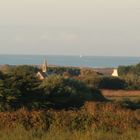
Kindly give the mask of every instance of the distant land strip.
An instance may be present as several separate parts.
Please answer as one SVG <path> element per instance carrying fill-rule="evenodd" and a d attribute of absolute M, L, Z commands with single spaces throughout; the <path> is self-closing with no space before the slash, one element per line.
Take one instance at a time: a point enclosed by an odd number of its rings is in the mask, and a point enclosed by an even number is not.
<path fill-rule="evenodd" d="M 107 97 L 140 97 L 140 90 L 102 90 L 102 94 Z"/>

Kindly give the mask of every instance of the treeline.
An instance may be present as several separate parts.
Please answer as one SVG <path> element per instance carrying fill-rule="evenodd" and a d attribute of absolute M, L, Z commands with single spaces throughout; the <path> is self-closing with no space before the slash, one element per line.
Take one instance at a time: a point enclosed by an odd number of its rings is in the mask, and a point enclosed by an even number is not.
<path fill-rule="evenodd" d="M 104 75 L 100 73 L 95 72 L 93 69 L 85 69 L 81 70 L 81 74 L 78 78 L 82 81 L 87 85 L 91 87 L 93 87 L 99 89 L 116 89 L 133 90 L 139 90 L 140 88 L 140 64 L 136 64 L 138 65 L 126 66 L 119 66 L 118 70 L 119 76 L 120 77 L 115 77 Z"/>
<path fill-rule="evenodd" d="M 86 101 L 103 101 L 106 99 L 102 95 L 98 89 L 130 89 L 134 90 L 136 89 L 140 89 L 140 64 L 134 66 L 130 66 L 126 67 L 122 66 L 119 67 L 119 77 L 106 76 L 100 73 L 95 72 L 93 69 L 66 68 L 62 67 L 55 67 L 49 68 L 50 75 L 46 79 L 42 81 L 37 77 L 37 72 L 40 70 L 36 67 L 30 66 L 17 66 L 11 67 L 6 73 L 0 72 L 0 110 L 14 110 L 25 106 L 29 109 L 56 108 L 61 108 L 80 107 Z"/>
<path fill-rule="evenodd" d="M 115 89 L 113 90 L 122 89 L 126 89 L 127 87 L 127 85 L 124 79 L 119 78 L 115 77 L 107 76 L 92 76 L 94 77 L 88 76 L 90 77 L 86 76 L 84 77 L 80 77 L 81 81 L 82 81 L 87 85 L 90 87 L 92 87 L 98 89 Z"/>
<path fill-rule="evenodd" d="M 49 65 L 48 69 L 48 73 L 53 73 L 66 76 L 79 76 L 80 74 L 80 68 L 68 67 L 50 67 Z"/>
<path fill-rule="evenodd" d="M 78 78 L 82 81 L 88 86 L 96 89 L 124 89 L 126 88 L 126 84 L 124 80 L 120 78 L 117 77 L 107 76 L 100 73 L 96 72 L 95 71 L 91 69 L 92 70 L 87 69 L 83 69 L 80 76 Z"/>
<path fill-rule="evenodd" d="M 45 79 L 45 80 L 41 81 L 38 79 L 37 74 L 38 69 L 36 67 L 28 66 L 18 66 L 11 68 L 10 72 L 5 74 L 1 72 L 0 75 L 0 110 L 15 110 L 22 107 L 25 107 L 29 109 L 37 109 L 56 108 L 62 108 L 77 107 L 81 106 L 85 101 L 95 100 L 94 101 L 104 100 L 103 96 L 101 95 L 100 91 L 93 89 L 95 88 L 90 88 L 85 84 L 81 81 L 76 79 L 70 78 L 66 78 L 60 74 L 59 75 L 53 74 Z"/>
<path fill-rule="evenodd" d="M 133 75 L 140 76 L 140 63 L 136 65 L 124 66 L 119 66 L 118 71 L 118 72 L 120 76 L 124 76 L 132 74 Z"/>
<path fill-rule="evenodd" d="M 124 79 L 127 85 L 127 89 L 134 89 L 139 90 L 140 88 L 140 63 L 136 65 L 126 66 L 120 66 L 118 69 L 119 74 L 122 79 Z"/>

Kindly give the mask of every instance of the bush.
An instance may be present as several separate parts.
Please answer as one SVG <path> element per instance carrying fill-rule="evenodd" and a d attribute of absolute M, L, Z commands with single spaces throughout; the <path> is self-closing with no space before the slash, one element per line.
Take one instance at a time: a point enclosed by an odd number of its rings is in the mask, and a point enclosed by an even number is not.
<path fill-rule="evenodd" d="M 67 67 L 49 67 L 48 70 L 49 73 L 53 73 L 57 74 L 62 75 L 65 73 L 66 73 L 72 76 L 78 76 L 80 73 L 80 69 L 79 68 Z"/>
<path fill-rule="evenodd" d="M 126 81 L 127 85 L 126 89 L 137 90 L 139 90 L 140 88 L 140 62 L 139 64 L 130 66 L 120 66 L 118 69 L 119 74 L 121 77 L 122 78 Z"/>
<path fill-rule="evenodd" d="M 131 74 L 126 75 L 125 77 L 123 77 L 126 82 L 127 86 L 126 85 L 126 89 L 133 90 L 140 90 L 140 76 L 135 75 Z"/>
<path fill-rule="evenodd" d="M 126 66 L 119 66 L 118 68 L 118 72 L 120 76 L 124 76 L 128 74 L 132 74 L 135 75 L 140 76 L 140 63 L 136 65 Z"/>
<path fill-rule="evenodd" d="M 44 99 L 46 100 L 45 102 L 49 101 L 56 107 L 72 107 L 81 105 L 86 101 L 95 99 L 96 101 L 96 94 L 93 94 L 93 93 L 90 88 L 89 88 L 83 83 L 77 80 L 70 78 L 65 78 L 61 76 L 55 75 L 51 76 L 49 76 L 49 77 L 45 79 L 41 85 L 42 88 L 45 96 Z M 97 89 L 96 91 L 93 92 L 97 92 Z"/>
<path fill-rule="evenodd" d="M 88 76 L 80 79 L 84 82 L 84 83 L 90 87 L 92 87 L 98 89 L 98 88 L 101 89 L 125 89 L 126 85 L 126 84 L 125 80 L 115 77 L 103 76 L 99 76 L 95 75 L 97 76 Z"/>
<path fill-rule="evenodd" d="M 102 100 L 104 99 L 100 92 L 97 90 L 91 89 L 88 87 L 83 83 L 77 80 L 70 78 L 64 78 L 63 76 L 55 75 L 48 77 L 43 81 L 38 80 L 36 76 L 36 68 L 29 66 L 18 66 L 13 68 L 9 74 L 5 75 L 4 76 L 1 72 L 0 75 L 0 110 L 4 111 L 5 110 L 14 110 L 18 109 L 22 107 L 25 107 L 29 109 L 36 109 L 53 107 L 57 108 L 74 107 L 78 107 L 82 105 L 85 101 L 90 100 Z"/>
<path fill-rule="evenodd" d="M 18 66 L 13 68 L 12 69 L 9 74 L 5 75 L 4 75 L 3 79 L 0 80 L 0 104 L 1 108 L 0 109 L 3 110 L 16 109 L 25 106 L 30 108 L 35 105 L 34 104 L 38 102 L 41 96 L 41 92 L 38 98 L 38 95 L 39 91 L 38 87 L 40 83 L 40 82 L 36 77 L 36 68 L 29 66 Z"/>
<path fill-rule="evenodd" d="M 126 85 L 125 81 L 122 79 L 115 77 L 102 77 L 99 84 L 99 88 L 104 89 L 125 89 Z"/>
<path fill-rule="evenodd" d="M 84 82 L 84 83 L 90 87 L 97 89 L 100 88 L 100 84 L 101 78 L 98 76 L 86 76 L 80 79 Z"/>

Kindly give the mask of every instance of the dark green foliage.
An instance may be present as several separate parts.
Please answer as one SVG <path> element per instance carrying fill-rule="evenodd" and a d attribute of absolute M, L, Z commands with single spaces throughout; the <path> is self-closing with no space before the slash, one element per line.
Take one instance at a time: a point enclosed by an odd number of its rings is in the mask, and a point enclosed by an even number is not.
<path fill-rule="evenodd" d="M 65 78 L 61 76 L 55 75 L 49 77 L 45 80 L 44 80 L 41 86 L 44 90 L 45 97 L 47 101 L 49 101 L 57 107 L 72 107 L 81 105 L 86 101 L 91 100 L 95 100 L 99 97 L 96 97 L 96 94 L 93 94 L 93 92 L 102 95 L 96 90 L 97 91 L 93 91 L 89 88 L 83 83 L 77 80 L 70 78 Z M 103 98 L 102 96 L 101 100 Z"/>
<path fill-rule="evenodd" d="M 125 89 L 126 85 L 126 82 L 122 79 L 115 77 L 104 76 L 100 76 L 94 75 L 96 76 L 89 76 L 85 77 L 82 79 L 81 80 L 85 82 L 88 86 L 98 89 L 98 88 L 101 89 Z"/>
<path fill-rule="evenodd" d="M 120 102 L 121 105 L 130 109 L 137 110 L 135 109 L 140 109 L 140 100 L 136 101 L 131 101 L 131 100 L 127 98 L 123 100 Z"/>
<path fill-rule="evenodd" d="M 118 68 L 118 72 L 119 76 L 126 75 L 132 71 L 132 70 L 131 66 L 119 66 Z"/>
<path fill-rule="evenodd" d="M 81 79 L 84 83 L 90 87 L 92 87 L 98 89 L 100 87 L 100 83 L 101 79 L 99 76 L 84 76 L 86 77 L 82 77 Z"/>
<path fill-rule="evenodd" d="M 104 76 L 99 73 L 98 73 L 91 69 L 82 69 L 81 72 L 80 80 L 81 80 L 85 83 L 90 87 L 97 89 L 99 88 L 100 89 L 124 89 L 126 85 L 125 81 L 119 78 L 110 76 Z"/>
<path fill-rule="evenodd" d="M 94 77 L 92 76 L 96 76 L 103 75 L 101 73 L 97 72 L 92 69 L 86 68 L 82 68 L 81 71 L 81 76 L 83 77 L 90 76 Z"/>
<path fill-rule="evenodd" d="M 8 109 L 12 108 L 15 109 L 24 106 L 29 107 L 34 106 L 34 103 L 38 102 L 39 99 L 37 99 L 38 95 L 38 87 L 40 83 L 40 81 L 36 78 L 35 71 L 36 73 L 36 68 L 29 66 L 20 66 L 13 68 L 10 74 L 4 76 L 4 79 L 0 81 L 0 94 L 1 92 L 0 100 L 1 108 L 5 110 Z M 41 95 L 40 93 L 40 95 L 39 98 Z"/>
<path fill-rule="evenodd" d="M 119 74 L 122 78 L 126 81 L 127 85 L 126 89 L 139 90 L 140 88 L 140 62 L 139 64 L 130 66 L 121 66 L 118 68 Z"/>
<path fill-rule="evenodd" d="M 78 76 L 80 73 L 80 69 L 79 68 L 67 67 L 49 67 L 48 70 L 49 73 L 53 73 L 62 75 L 66 72 L 72 76 Z"/>
<path fill-rule="evenodd" d="M 4 74 L 0 71 L 0 79 L 3 79 L 4 78 Z"/>
<path fill-rule="evenodd" d="M 104 97 L 99 89 L 96 89 L 92 87 L 89 89 L 91 89 L 92 95 L 91 101 L 106 101 L 108 100 Z"/>
<path fill-rule="evenodd" d="M 125 76 L 129 74 L 131 74 L 135 75 L 140 76 L 140 63 L 136 65 L 126 66 L 119 66 L 118 71 L 119 75 L 121 76 Z"/>
<path fill-rule="evenodd" d="M 115 77 L 103 77 L 100 79 L 99 88 L 104 89 L 125 89 L 126 85 L 125 81 L 119 78 Z"/>
<path fill-rule="evenodd" d="M 46 78 L 43 82 L 37 79 L 36 75 L 37 71 L 37 69 L 33 67 L 29 66 L 16 66 L 18 67 L 13 67 L 10 72 L 10 73 L 3 75 L 3 73 L 0 73 L 0 102 L 1 110 L 14 110 L 22 107 L 26 107 L 29 109 L 35 109 L 46 108 L 44 109 L 51 107 L 57 108 L 78 107 L 82 105 L 85 101 L 92 100 L 104 100 L 103 96 L 101 94 L 98 90 L 91 89 L 89 88 L 83 83 L 77 80 L 70 78 L 65 78 L 59 75 L 53 75 L 49 77 Z"/>
<path fill-rule="evenodd" d="M 81 80 L 82 81 L 87 85 L 92 88 L 98 89 L 100 85 L 101 75 L 102 74 L 98 73 L 91 69 L 81 69 L 80 81 Z"/>
<path fill-rule="evenodd" d="M 135 75 L 131 74 L 126 75 L 125 77 L 123 77 L 127 84 L 127 85 L 126 89 L 133 90 L 140 90 L 140 76 Z"/>
<path fill-rule="evenodd" d="M 26 65 L 20 65 L 22 66 L 17 66 L 12 68 L 11 71 L 12 75 L 14 76 L 15 74 L 15 76 L 19 75 L 20 77 L 20 75 L 24 76 L 29 75 L 29 74 L 34 75 L 39 71 L 37 67 L 30 66 Z"/>

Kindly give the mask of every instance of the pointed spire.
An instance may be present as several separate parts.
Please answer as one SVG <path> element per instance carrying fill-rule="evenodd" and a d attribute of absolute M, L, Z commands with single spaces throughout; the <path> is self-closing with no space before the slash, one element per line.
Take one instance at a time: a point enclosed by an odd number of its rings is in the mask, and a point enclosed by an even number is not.
<path fill-rule="evenodd" d="M 47 66 L 48 68 L 47 63 L 47 58 L 46 60 L 45 58 L 44 63 L 42 66 L 42 72 L 46 73 L 47 71 Z"/>

